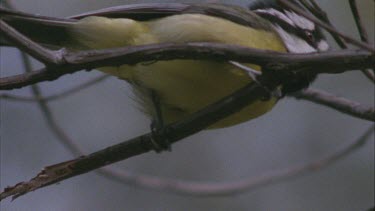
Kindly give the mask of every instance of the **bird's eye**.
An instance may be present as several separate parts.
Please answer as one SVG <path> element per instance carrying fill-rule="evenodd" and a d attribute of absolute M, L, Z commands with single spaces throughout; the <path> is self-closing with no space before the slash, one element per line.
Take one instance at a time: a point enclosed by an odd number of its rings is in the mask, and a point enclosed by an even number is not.
<path fill-rule="evenodd" d="M 307 39 L 311 42 L 315 41 L 314 40 L 314 39 L 313 35 L 311 31 L 305 31 L 305 35 Z"/>

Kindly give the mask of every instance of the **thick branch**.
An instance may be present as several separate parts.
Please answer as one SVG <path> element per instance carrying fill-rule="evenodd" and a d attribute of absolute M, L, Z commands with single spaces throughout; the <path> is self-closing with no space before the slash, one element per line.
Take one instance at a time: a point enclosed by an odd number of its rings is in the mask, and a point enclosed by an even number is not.
<path fill-rule="evenodd" d="M 105 66 L 113 66 L 127 64 L 134 64 L 147 61 L 182 59 L 194 59 L 218 61 L 226 61 L 230 60 L 240 62 L 258 64 L 265 68 L 280 71 L 313 71 L 317 73 L 336 73 L 354 69 L 368 68 L 373 66 L 375 62 L 375 56 L 365 51 L 342 51 L 307 54 L 294 54 L 255 49 L 238 46 L 213 43 L 195 43 L 177 44 L 168 43 L 164 44 L 157 44 L 100 50 L 96 50 L 77 52 L 64 52 L 62 56 L 65 63 L 55 67 L 46 68 L 26 74 L 0 78 L 0 90 L 20 88 L 32 84 L 44 81 L 55 80 L 63 75 L 73 73 L 83 69 L 92 69 Z"/>
<path fill-rule="evenodd" d="M 287 168 L 282 170 L 269 173 L 256 178 L 251 178 L 232 183 L 208 184 L 187 182 L 174 180 L 173 182 L 167 182 L 159 180 L 143 180 L 141 183 L 146 186 L 150 186 L 149 181 L 154 187 L 158 187 L 158 189 L 183 194 L 203 196 L 217 196 L 238 194 L 244 191 L 251 190 L 261 186 L 292 178 L 296 176 L 309 173 L 320 169 L 336 161 L 364 145 L 374 131 L 374 126 L 371 126 L 358 140 L 338 150 L 334 153 L 323 158 L 310 163 Z M 101 155 L 105 151 L 103 150 L 85 157 L 73 160 L 47 167 L 34 178 L 28 182 L 17 183 L 15 186 L 6 188 L 0 195 L 0 200 L 1 200 L 13 195 L 13 199 L 29 192 L 74 176 L 80 171 L 79 167 L 86 166 L 89 168 L 99 168 L 100 166 L 95 167 L 95 165 L 102 164 L 103 162 Z M 108 156 L 117 156 L 113 152 L 119 152 L 116 150 L 111 151 L 110 149 L 116 147 L 124 147 L 122 153 L 127 152 L 129 153 L 129 150 L 125 150 L 125 147 L 132 148 L 131 142 L 127 142 L 106 149 Z M 136 180 L 141 178 L 128 177 L 131 179 Z"/>
<path fill-rule="evenodd" d="M 21 183 L 12 188 L 7 188 L 0 196 L 0 200 L 12 195 L 17 197 L 26 193 L 71 177 L 76 176 L 101 167 L 122 160 L 147 152 L 153 149 L 153 141 L 167 138 L 170 143 L 176 142 L 209 126 L 215 122 L 232 114 L 256 100 L 269 95 L 268 91 L 256 84 L 252 83 L 230 96 L 224 98 L 218 102 L 211 105 L 197 112 L 183 120 L 167 126 L 156 134 L 148 133 L 119 144 L 115 145 L 81 158 L 47 167 L 33 179 L 26 183 Z M 268 88 L 273 90 L 275 83 Z"/>

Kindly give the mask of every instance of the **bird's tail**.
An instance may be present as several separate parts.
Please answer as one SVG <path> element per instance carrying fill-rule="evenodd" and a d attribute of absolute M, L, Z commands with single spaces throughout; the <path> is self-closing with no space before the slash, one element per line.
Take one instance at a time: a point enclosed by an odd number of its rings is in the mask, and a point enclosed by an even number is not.
<path fill-rule="evenodd" d="M 70 42 L 70 37 L 68 31 L 71 26 L 75 24 L 78 20 L 73 19 L 61 18 L 56 18 L 37 15 L 30 14 L 26 13 L 7 9 L 0 7 L 0 19 L 8 24 L 15 29 L 23 34 L 27 37 L 39 43 L 52 46 L 63 46 Z M 0 35 L 0 45 L 13 45 L 6 38 Z"/>

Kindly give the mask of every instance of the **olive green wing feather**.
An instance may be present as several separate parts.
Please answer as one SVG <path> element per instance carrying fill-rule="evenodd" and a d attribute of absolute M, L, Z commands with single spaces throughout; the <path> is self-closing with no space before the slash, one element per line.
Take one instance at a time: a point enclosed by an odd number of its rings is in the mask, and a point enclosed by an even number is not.
<path fill-rule="evenodd" d="M 79 19 L 89 16 L 100 16 L 112 18 L 127 18 L 140 21 L 145 21 L 177 14 L 204 14 L 229 20 L 236 23 L 254 28 L 266 30 L 267 31 L 272 30 L 269 23 L 254 13 L 245 8 L 233 5 L 206 3 L 196 4 L 174 3 L 147 3 L 145 4 L 135 4 L 112 7 L 84 13 L 66 18 L 56 18 L 36 15 L 10 10 L 0 7 L 0 18 L 27 36 L 34 40 L 43 44 L 52 45 L 63 46 L 71 41 L 67 29 Z M 0 36 L 0 45 L 11 45 L 4 38 Z"/>

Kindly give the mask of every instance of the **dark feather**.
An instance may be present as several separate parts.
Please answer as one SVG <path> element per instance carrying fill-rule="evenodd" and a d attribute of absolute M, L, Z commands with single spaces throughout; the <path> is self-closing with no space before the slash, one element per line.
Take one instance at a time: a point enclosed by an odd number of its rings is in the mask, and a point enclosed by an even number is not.
<path fill-rule="evenodd" d="M 223 18 L 232 21 L 236 23 L 254 28 L 265 30 L 273 30 L 269 22 L 245 8 L 237 6 L 231 5 L 207 3 L 197 4 L 169 3 L 146 3 L 144 4 L 137 4 L 112 7 L 84 13 L 66 18 L 54 18 L 29 14 L 21 12 L 9 10 L 0 7 L 0 17 L 12 26 L 27 36 L 36 41 L 44 44 L 63 45 L 69 44 L 69 36 L 66 29 L 71 24 L 82 18 L 89 16 L 100 16 L 114 18 L 128 18 L 140 21 L 146 21 L 152 19 L 178 14 L 203 14 Z"/>
<path fill-rule="evenodd" d="M 198 4 L 176 3 L 146 3 L 144 4 L 139 4 L 127 5 L 112 7 L 73 16 L 71 18 L 81 19 L 81 18 L 89 16 L 99 16 L 115 18 L 128 18 L 141 21 L 145 21 L 177 14 L 203 14 L 226 19 L 242 25 L 249 26 L 253 28 L 268 30 L 273 30 L 269 27 L 269 23 L 252 12 L 245 8 L 238 6 L 226 4 L 204 3 Z"/>

